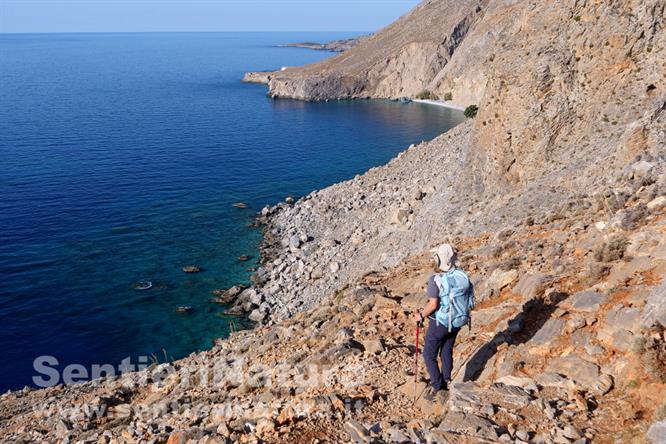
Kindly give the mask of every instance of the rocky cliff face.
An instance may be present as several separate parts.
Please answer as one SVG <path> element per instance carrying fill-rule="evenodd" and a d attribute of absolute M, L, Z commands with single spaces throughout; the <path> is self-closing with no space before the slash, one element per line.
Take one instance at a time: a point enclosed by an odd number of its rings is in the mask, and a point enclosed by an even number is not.
<path fill-rule="evenodd" d="M 274 249 L 283 253 L 257 273 L 267 300 L 264 310 L 279 318 L 299 310 L 300 304 L 309 305 L 367 272 L 396 265 L 403 258 L 456 231 L 475 232 L 507 226 L 534 215 L 536 209 L 554 212 L 571 201 L 592 205 L 621 172 L 641 156 L 658 164 L 663 162 L 666 128 L 664 1 L 645 2 L 463 2 L 429 1 L 343 55 L 314 65 L 269 74 L 269 95 L 311 99 L 355 97 L 388 97 L 412 94 L 426 88 L 442 96 L 448 91 L 465 104 L 477 103 L 480 109 L 476 118 L 436 140 L 412 148 L 386 167 L 304 198 L 297 206 L 265 210 L 272 215 L 266 231 Z M 310 242 L 289 242 L 291 238 L 314 239 Z M 406 82 L 414 82 L 418 85 L 405 89 Z"/>
<path fill-rule="evenodd" d="M 460 1 L 430 0 L 349 51 L 319 64 L 272 73 L 253 73 L 246 80 L 268 83 L 271 96 L 314 100 L 344 98 L 413 96 L 425 88 L 441 96 L 451 92 L 454 102 L 479 105 L 479 115 L 432 141 L 412 146 L 386 165 L 295 201 L 265 208 L 261 216 L 266 235 L 264 262 L 254 277 L 255 286 L 240 293 L 231 310 L 245 312 L 260 325 L 255 330 L 236 333 L 207 352 L 140 372 L 77 386 L 3 394 L 0 406 L 0 430 L 7 441 L 160 442 L 463 442 L 564 443 L 607 442 L 663 442 L 666 435 L 666 311 L 666 126 L 664 1 Z M 413 398 L 413 327 L 409 312 L 423 303 L 423 287 L 431 271 L 427 249 L 443 241 L 454 242 L 461 252 L 461 263 L 476 284 L 478 302 L 472 331 L 463 330 L 455 350 L 455 385 L 441 405 Z M 417 395 L 426 384 L 422 376 L 417 380 Z"/>

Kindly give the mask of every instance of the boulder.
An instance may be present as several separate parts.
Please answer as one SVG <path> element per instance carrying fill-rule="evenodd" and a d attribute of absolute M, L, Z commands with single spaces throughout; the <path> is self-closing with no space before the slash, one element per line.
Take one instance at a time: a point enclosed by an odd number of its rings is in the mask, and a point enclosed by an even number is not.
<path fill-rule="evenodd" d="M 266 313 L 258 308 L 252 311 L 249 315 L 249 319 L 253 321 L 258 323 L 263 322 L 266 317 Z"/>
<path fill-rule="evenodd" d="M 498 427 L 495 423 L 488 419 L 469 413 L 455 412 L 453 411 L 448 413 L 440 424 L 438 429 L 444 431 L 449 431 L 469 436 L 474 438 L 478 438 L 495 441 L 499 438 Z"/>
<path fill-rule="evenodd" d="M 541 295 L 552 278 L 550 276 L 540 273 L 533 274 L 524 274 L 513 289 L 513 293 L 519 294 L 529 299 L 532 299 Z"/>
<path fill-rule="evenodd" d="M 603 303 L 607 300 L 608 296 L 602 293 L 595 291 L 583 291 L 573 295 L 569 301 L 569 305 L 573 310 L 585 312 L 596 312 Z"/>
<path fill-rule="evenodd" d="M 555 372 L 549 371 L 545 371 L 547 372 L 540 373 L 535 376 L 535 382 L 541 387 L 547 388 L 551 388 L 566 389 L 566 390 L 573 389 L 575 386 L 574 382 L 567 378 Z"/>
<path fill-rule="evenodd" d="M 499 269 L 495 269 L 487 280 L 486 285 L 489 289 L 498 292 L 505 287 L 511 284 L 517 279 L 518 275 L 518 270 L 512 270 L 506 271 Z"/>
<path fill-rule="evenodd" d="M 476 383 L 470 381 L 466 382 L 457 382 L 450 385 L 449 391 L 450 391 L 448 403 L 449 409 L 452 410 L 467 412 L 476 412 L 480 410 L 482 403 L 481 404 L 482 395 L 481 390 Z"/>
<path fill-rule="evenodd" d="M 635 163 L 631 166 L 633 173 L 633 178 L 648 178 L 654 167 L 653 164 L 644 160 Z"/>
<path fill-rule="evenodd" d="M 641 321 L 641 325 L 647 329 L 656 323 L 666 326 L 666 303 L 664 303 L 664 295 L 666 295 L 666 279 L 661 284 L 653 289 L 647 298 L 645 307 L 644 307 Z"/>
<path fill-rule="evenodd" d="M 259 306 L 263 300 L 263 297 L 261 293 L 257 292 L 257 290 L 253 288 L 250 288 L 243 291 L 239 297 L 239 300 L 242 300 L 244 302 L 248 302 L 255 306 Z"/>
<path fill-rule="evenodd" d="M 548 361 L 547 370 L 564 375 L 573 381 L 581 389 L 600 395 L 607 393 L 613 386 L 613 380 L 609 375 L 601 373 L 599 366 L 583 359 L 579 356 L 574 354 L 563 357 L 556 358 Z"/>
<path fill-rule="evenodd" d="M 230 302 L 238 296 L 245 288 L 245 287 L 241 285 L 237 285 L 225 290 L 215 290 L 211 292 L 215 297 L 213 301 L 222 304 L 226 304 Z"/>
<path fill-rule="evenodd" d="M 365 352 L 369 354 L 380 354 L 385 351 L 385 347 L 380 339 L 371 340 L 361 341 Z"/>
<path fill-rule="evenodd" d="M 411 293 L 406 295 L 400 300 L 400 304 L 403 308 L 408 309 L 415 309 L 423 307 L 427 301 L 427 299 L 424 293 Z"/>
<path fill-rule="evenodd" d="M 299 236 L 295 235 L 294 235 L 289 238 L 288 243 L 291 249 L 297 249 L 300 247 L 301 243 Z"/>
<path fill-rule="evenodd" d="M 184 444 L 188 441 L 189 437 L 189 435 L 187 431 L 175 431 L 170 434 L 168 440 L 165 442 L 168 444 Z"/>
<path fill-rule="evenodd" d="M 506 408 L 514 409 L 521 408 L 528 406 L 533 398 L 524 390 L 517 386 L 507 385 L 500 383 L 495 383 L 490 386 L 490 390 L 493 395 L 493 399 L 498 399 L 499 404 Z"/>
<path fill-rule="evenodd" d="M 378 309 L 382 309 L 387 310 L 400 308 L 398 302 L 395 300 L 378 294 L 375 298 L 374 306 Z"/>
<path fill-rule="evenodd" d="M 353 332 L 350 328 L 346 327 L 342 327 L 336 334 L 334 340 L 336 344 L 340 345 L 348 343 L 349 341 L 353 339 Z"/>
<path fill-rule="evenodd" d="M 406 443 L 410 442 L 410 438 L 408 437 L 406 433 L 396 426 L 391 426 L 384 434 L 386 442 L 399 444 Z"/>
<path fill-rule="evenodd" d="M 555 318 L 551 318 L 537 331 L 530 341 L 531 344 L 536 345 L 545 345 L 549 343 L 558 337 L 563 334 L 566 322 L 564 320 Z"/>
<path fill-rule="evenodd" d="M 409 216 L 409 210 L 403 208 L 399 208 L 394 211 L 391 217 L 391 223 L 394 224 L 401 225 L 405 224 L 408 220 Z"/>
<path fill-rule="evenodd" d="M 660 196 L 650 201 L 647 205 L 647 209 L 651 212 L 657 212 L 661 210 L 662 208 L 666 207 L 666 196 Z"/>
<path fill-rule="evenodd" d="M 519 387 L 525 391 L 533 393 L 539 390 L 536 383 L 532 378 L 508 375 L 500 378 L 495 381 L 495 383 L 500 383 L 508 386 L 512 386 Z"/>
<path fill-rule="evenodd" d="M 370 435 L 367 429 L 359 422 L 355 420 L 349 420 L 344 424 L 344 429 L 350 436 L 350 442 L 355 443 L 361 443 L 370 442 Z"/>
<path fill-rule="evenodd" d="M 653 423 L 648 430 L 646 436 L 649 441 L 654 444 L 661 444 L 666 443 L 666 419 L 658 422 Z"/>
<path fill-rule="evenodd" d="M 563 431 L 563 435 L 567 438 L 571 440 L 576 440 L 582 438 L 582 434 L 580 430 L 574 426 L 569 424 L 564 427 Z"/>
<path fill-rule="evenodd" d="M 619 305 L 614 307 L 607 313 L 602 326 L 597 331 L 597 335 L 598 339 L 607 343 L 614 343 L 616 334 L 620 332 L 638 333 L 641 329 L 641 309 L 637 307 L 624 307 Z"/>

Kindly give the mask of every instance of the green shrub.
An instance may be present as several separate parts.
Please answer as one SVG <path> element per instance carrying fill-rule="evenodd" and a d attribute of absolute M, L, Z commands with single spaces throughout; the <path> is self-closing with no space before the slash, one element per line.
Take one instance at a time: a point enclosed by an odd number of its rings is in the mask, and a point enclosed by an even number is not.
<path fill-rule="evenodd" d="M 424 90 L 416 95 L 416 99 L 423 100 L 438 100 L 438 96 L 432 92 L 428 90 Z"/>
<path fill-rule="evenodd" d="M 445 101 L 449 101 L 453 100 L 453 96 L 451 92 L 446 92 L 448 93 L 445 93 L 443 98 Z"/>
<path fill-rule="evenodd" d="M 464 111 L 464 116 L 468 118 L 473 118 L 477 116 L 478 110 L 479 109 L 477 105 L 469 105 Z"/>
<path fill-rule="evenodd" d="M 578 15 L 573 18 L 576 22 L 580 22 L 581 18 L 581 17 L 582 16 Z"/>

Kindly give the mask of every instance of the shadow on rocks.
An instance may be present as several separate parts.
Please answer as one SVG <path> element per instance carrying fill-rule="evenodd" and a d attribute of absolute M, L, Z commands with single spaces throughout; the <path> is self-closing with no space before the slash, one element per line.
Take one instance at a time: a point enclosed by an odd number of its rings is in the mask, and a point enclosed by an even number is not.
<path fill-rule="evenodd" d="M 513 345 L 519 345 L 530 341 L 551 317 L 561 302 L 567 299 L 569 295 L 565 293 L 555 292 L 544 298 L 531 299 L 523 305 L 521 312 L 509 321 L 507 328 L 495 334 L 493 338 L 476 351 L 465 366 L 463 381 L 474 381 L 478 379 L 487 364 L 496 354 L 500 346 L 504 344 Z"/>

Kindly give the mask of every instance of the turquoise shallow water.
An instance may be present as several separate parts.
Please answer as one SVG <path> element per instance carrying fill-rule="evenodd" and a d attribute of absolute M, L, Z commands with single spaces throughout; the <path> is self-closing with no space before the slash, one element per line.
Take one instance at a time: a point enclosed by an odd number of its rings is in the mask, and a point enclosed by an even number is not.
<path fill-rule="evenodd" d="M 390 159 L 409 144 L 434 137 L 462 120 L 461 113 L 437 107 L 381 101 L 310 103 L 267 99 L 264 86 L 239 83 L 244 71 L 310 63 L 332 54 L 293 48 L 274 48 L 276 44 L 298 41 L 321 41 L 351 36 L 347 34 L 206 33 L 202 34 L 120 34 L 0 35 L 0 351 L 0 391 L 31 383 L 33 359 L 43 354 L 57 357 L 60 369 L 68 363 L 117 365 L 123 357 L 165 352 L 174 359 L 211 346 L 213 339 L 228 334 L 228 319 L 219 316 L 223 308 L 209 302 L 211 290 L 249 281 L 248 269 L 256 260 L 260 232 L 248 227 L 254 212 L 291 194 L 297 196 L 351 177 Z M 206 271 L 193 275 L 184 274 L 180 268 L 193 263 Z M 135 282 L 149 279 L 155 286 L 147 291 L 134 290 Z M 191 305 L 195 311 L 185 316 L 174 311 L 179 305 Z M 231 207 L 236 201 L 248 202 L 249 211 Z M 250 262 L 238 262 L 240 255 L 252 255 Z"/>

